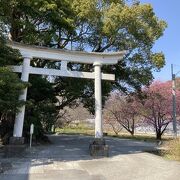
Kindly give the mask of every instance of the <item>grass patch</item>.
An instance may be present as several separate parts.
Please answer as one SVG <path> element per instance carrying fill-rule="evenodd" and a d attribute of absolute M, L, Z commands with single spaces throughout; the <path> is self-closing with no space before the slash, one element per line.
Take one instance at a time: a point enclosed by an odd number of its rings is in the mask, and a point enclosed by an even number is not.
<path fill-rule="evenodd" d="M 89 127 L 83 124 L 78 124 L 80 125 L 73 126 L 69 126 L 62 128 L 57 128 L 56 131 L 57 134 L 69 134 L 80 135 L 78 134 L 89 135 L 94 136 L 94 128 Z M 111 137 L 125 139 L 129 139 L 142 141 L 153 142 L 157 142 L 155 135 L 143 134 L 137 134 L 133 136 L 127 133 L 122 133 L 117 135 L 116 136 L 114 132 L 110 131 L 106 131 L 108 137 Z M 172 139 L 172 138 L 167 136 L 163 136 L 162 141 L 168 141 Z"/>
<path fill-rule="evenodd" d="M 113 137 L 124 139 L 130 139 L 134 140 L 147 141 L 155 142 L 156 140 L 156 138 L 152 135 L 143 135 L 145 134 L 136 135 L 132 136 L 128 134 L 124 134 L 114 135 L 109 134 L 108 136 Z"/>
<path fill-rule="evenodd" d="M 165 148 L 167 149 L 164 154 L 165 157 L 169 159 L 174 160 L 180 161 L 180 138 L 179 138 L 172 140 L 168 142 L 165 144 Z"/>
<path fill-rule="evenodd" d="M 151 151 L 145 151 L 149 153 L 150 153 L 163 157 L 167 159 L 172 160 L 180 161 L 180 138 L 175 139 L 171 140 L 164 142 L 166 143 L 162 145 L 160 149 L 156 149 Z"/>
<path fill-rule="evenodd" d="M 94 129 L 87 127 L 83 125 L 80 125 L 76 126 L 69 126 L 62 128 L 57 128 L 56 131 L 57 134 L 77 134 L 90 135 L 94 135 Z"/>
<path fill-rule="evenodd" d="M 156 135 L 150 134 L 136 134 L 133 136 L 128 133 L 123 133 L 116 135 L 112 132 L 108 132 L 108 136 L 113 137 L 124 139 L 129 139 L 143 141 L 154 142 L 158 142 L 158 141 L 155 136 Z M 172 137 L 167 136 L 163 136 L 162 139 L 162 141 L 168 141 L 172 139 Z"/>

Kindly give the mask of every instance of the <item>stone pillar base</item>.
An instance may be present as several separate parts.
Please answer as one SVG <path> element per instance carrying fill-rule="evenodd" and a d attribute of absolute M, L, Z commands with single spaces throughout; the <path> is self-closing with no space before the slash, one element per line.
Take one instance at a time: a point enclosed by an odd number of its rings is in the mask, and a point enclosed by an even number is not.
<path fill-rule="evenodd" d="M 14 145 L 23 145 L 24 143 L 24 137 L 10 137 L 9 144 Z"/>
<path fill-rule="evenodd" d="M 89 148 L 91 157 L 92 156 L 103 156 L 108 157 L 109 155 L 109 146 L 105 144 L 105 140 L 102 138 L 103 139 L 97 138 L 91 143 L 90 142 Z"/>
<path fill-rule="evenodd" d="M 5 157 L 22 157 L 23 155 L 24 149 L 25 151 L 26 145 L 24 143 L 24 137 L 10 137 L 10 140 L 8 145 L 6 145 L 4 149 L 5 151 L 4 153 Z"/>

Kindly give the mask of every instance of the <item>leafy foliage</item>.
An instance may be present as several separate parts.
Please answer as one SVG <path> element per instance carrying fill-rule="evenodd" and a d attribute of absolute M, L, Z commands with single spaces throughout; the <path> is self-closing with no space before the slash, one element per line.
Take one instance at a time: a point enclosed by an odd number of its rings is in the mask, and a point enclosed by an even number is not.
<path fill-rule="evenodd" d="M 57 100 L 55 96 L 54 91 L 51 85 L 46 79 L 41 77 L 42 76 L 37 76 L 31 75 L 30 78 L 31 85 L 28 89 L 28 96 L 27 100 L 28 100 L 27 108 L 25 116 L 25 124 L 24 131 L 27 137 L 29 130 L 30 125 L 32 122 L 35 126 L 35 132 L 34 134 L 38 140 L 39 139 L 42 138 L 44 132 L 48 132 L 50 131 L 52 126 L 55 122 L 57 114 L 56 104 Z"/>
<path fill-rule="evenodd" d="M 164 65 L 164 56 L 161 52 L 153 53 L 151 49 L 156 40 L 162 35 L 167 23 L 158 19 L 154 13 L 151 4 L 141 4 L 137 1 L 131 4 L 124 1 L 118 1 L 114 0 L 110 1 L 104 0 L 100 1 L 94 0 L 93 1 L 87 0 L 74 0 L 72 4 L 73 8 L 77 14 L 76 21 L 75 20 L 77 34 L 72 39 L 74 42 L 75 49 L 88 50 L 97 52 L 112 51 L 128 50 L 128 51 L 124 59 L 116 65 L 111 67 L 103 67 L 108 72 L 112 72 L 116 74 L 116 82 L 113 87 L 126 91 L 128 89 L 123 85 L 125 84 L 132 88 L 140 89 L 142 85 L 148 85 L 153 77 L 151 72 L 155 69 L 157 70 Z"/>
<path fill-rule="evenodd" d="M 0 3 L 1 20 L 5 25 L 9 27 L 8 30 L 10 31 L 11 39 L 15 41 L 22 42 L 30 44 L 36 44 L 43 45 L 47 46 L 53 40 L 58 40 L 56 32 L 60 29 L 64 31 L 68 30 L 70 33 L 73 29 L 73 22 L 72 17 L 73 15 L 68 1 L 64 0 L 58 1 L 60 0 L 25 0 L 27 1 L 19 0 L 1 0 Z"/>
<path fill-rule="evenodd" d="M 22 0 L 10 1 L 5 1 L 1 0 L 2 16 L 2 21 L 9 27 L 12 38 L 13 41 L 24 42 L 30 44 L 35 44 L 58 48 L 68 48 L 72 47 L 72 49 L 94 51 L 98 52 L 127 50 L 127 53 L 124 59 L 116 65 L 111 67 L 103 67 L 103 70 L 109 72 L 116 74 L 116 81 L 112 87 L 120 89 L 124 91 L 132 89 L 141 89 L 141 85 L 148 85 L 153 78 L 152 71 L 160 69 L 165 63 L 165 59 L 162 52 L 153 53 L 152 50 L 153 45 L 157 39 L 163 35 L 163 32 L 167 25 L 154 14 L 152 6 L 149 4 L 141 4 L 137 1 L 127 2 L 124 0 L 119 1 L 115 0 L 108 1 L 106 0 L 85 0 L 55 1 L 57 0 L 39 1 L 35 0 L 31 1 L 22 2 Z M 80 69 L 92 70 L 92 66 L 82 65 Z"/>
<path fill-rule="evenodd" d="M 18 52 L 6 46 L 4 40 L 1 35 L 0 40 L 0 136 L 3 137 L 8 133 L 9 133 L 9 130 L 12 130 L 14 122 L 13 118 L 15 114 L 18 110 L 18 106 L 19 108 L 21 106 L 23 102 L 18 100 L 18 96 L 20 95 L 21 90 L 25 88 L 26 84 L 22 83 L 18 76 L 18 75 L 13 73 L 10 68 L 7 67 L 7 65 L 13 64 L 16 62 L 18 62 L 20 57 Z"/>
<path fill-rule="evenodd" d="M 11 48 L 5 45 L 6 42 L 5 39 L 1 33 L 0 34 L 0 65 L 1 67 L 4 66 L 18 64 L 16 63 L 20 62 L 21 58 L 21 56 L 19 52 L 18 51 Z"/>
<path fill-rule="evenodd" d="M 1 113 L 16 112 L 18 107 L 23 103 L 19 101 L 18 102 L 18 97 L 20 93 L 20 89 L 21 90 L 25 87 L 19 79 L 18 76 L 13 73 L 9 68 L 5 67 L 0 67 L 0 111 Z"/>

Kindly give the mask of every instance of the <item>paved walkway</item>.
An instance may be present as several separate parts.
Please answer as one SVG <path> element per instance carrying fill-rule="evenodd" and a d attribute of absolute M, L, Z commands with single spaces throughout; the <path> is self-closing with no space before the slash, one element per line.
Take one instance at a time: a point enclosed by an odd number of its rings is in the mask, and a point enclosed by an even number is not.
<path fill-rule="evenodd" d="M 143 152 L 145 151 L 154 149 L 157 144 L 139 141 L 111 138 L 105 138 L 110 147 L 110 157 L 106 158 L 92 158 L 89 154 L 88 147 L 93 138 L 86 136 L 74 136 L 61 135 L 57 136 L 49 136 L 53 144 L 50 145 L 34 147 L 30 150 L 28 149 L 24 157 L 20 159 L 13 158 L 7 159 L 0 159 L 1 163 L 4 163 L 7 168 L 5 172 L 0 174 L 0 180 L 180 180 L 180 163 L 173 161 L 164 160 L 164 159 L 158 156 Z"/>

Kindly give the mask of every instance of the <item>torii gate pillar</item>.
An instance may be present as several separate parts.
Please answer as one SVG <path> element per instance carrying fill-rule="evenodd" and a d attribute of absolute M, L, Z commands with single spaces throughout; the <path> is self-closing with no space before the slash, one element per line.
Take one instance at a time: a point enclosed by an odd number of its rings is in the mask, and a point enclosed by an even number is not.
<path fill-rule="evenodd" d="M 96 62 L 92 65 L 94 65 L 95 81 L 95 138 L 93 142 L 92 143 L 91 142 L 89 148 L 91 157 L 92 156 L 108 156 L 109 154 L 109 149 L 108 145 L 105 144 L 105 140 L 103 138 L 102 121 L 102 96 L 101 79 L 101 63 L 97 62 Z"/>
<path fill-rule="evenodd" d="M 24 142 L 24 138 L 22 137 L 24 121 L 25 109 L 25 105 L 24 105 L 20 107 L 19 110 L 16 115 L 14 127 L 13 133 L 13 137 L 10 138 L 10 143 L 13 144 L 23 144 Z M 28 82 L 29 78 L 29 73 L 30 63 L 31 57 L 29 56 L 24 56 L 22 70 L 21 76 L 21 80 L 24 82 Z M 24 89 L 23 89 L 19 97 L 19 100 L 24 100 L 22 101 L 26 102 L 27 94 L 27 87 Z"/>
<path fill-rule="evenodd" d="M 102 90 L 101 85 L 101 64 L 98 62 L 96 62 L 92 65 L 94 65 L 95 79 L 95 138 L 101 138 L 103 137 L 102 122 L 102 95 L 101 88 Z"/>
<path fill-rule="evenodd" d="M 23 105 L 19 110 L 19 111 L 16 115 L 14 127 L 13 136 L 16 137 L 22 137 L 23 127 L 24 121 L 25 109 L 25 105 Z M 29 73 L 30 61 L 31 57 L 24 57 L 22 69 L 21 80 L 24 82 L 28 82 L 29 78 Z M 19 95 L 19 100 L 24 100 L 22 101 L 26 102 L 27 94 L 27 88 L 25 88 L 22 92 L 20 96 Z"/>

